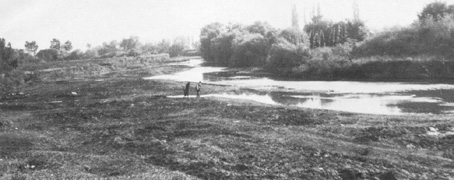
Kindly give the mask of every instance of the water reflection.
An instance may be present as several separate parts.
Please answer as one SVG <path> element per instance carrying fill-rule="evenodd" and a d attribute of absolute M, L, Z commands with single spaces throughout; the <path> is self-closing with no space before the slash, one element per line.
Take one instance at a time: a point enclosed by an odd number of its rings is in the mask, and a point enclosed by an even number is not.
<path fill-rule="evenodd" d="M 319 94 L 314 94 L 310 95 L 306 94 L 298 95 L 293 95 L 283 92 L 275 92 L 263 95 L 247 93 L 239 94 L 213 94 L 202 96 L 203 97 L 215 97 L 236 99 L 251 100 L 262 103 L 274 105 L 283 105 L 306 108 L 322 109 L 351 112 L 360 113 L 375 114 L 398 115 L 416 113 L 449 113 L 454 110 L 454 106 L 444 106 L 445 103 L 439 99 L 427 97 L 416 97 L 413 95 L 400 94 L 384 95 L 362 94 L 350 94 L 331 96 L 333 95 Z"/>
<path fill-rule="evenodd" d="M 207 80 L 204 76 L 205 73 L 216 72 L 222 71 L 226 68 L 214 67 L 196 67 L 192 69 L 187 71 L 166 75 L 161 75 L 143 78 L 147 80 L 156 79 L 162 79 L 178 81 L 184 81 L 184 82 L 188 81 L 193 82 L 197 82 L 201 81 L 203 82 Z"/>
<path fill-rule="evenodd" d="M 421 84 L 413 83 L 391 82 L 367 82 L 345 81 L 285 81 L 275 80 L 268 78 L 263 78 L 259 79 L 237 80 L 231 80 L 225 81 L 222 83 L 233 85 L 243 86 L 250 87 L 258 89 L 286 89 L 294 91 L 307 92 L 319 92 L 342 93 L 388 93 L 397 92 L 412 91 L 431 90 L 450 89 L 454 89 L 454 85 L 448 84 Z"/>
<path fill-rule="evenodd" d="M 217 67 L 206 67 L 202 66 L 203 60 L 197 59 L 185 62 L 173 63 L 176 65 L 185 65 L 194 67 L 190 70 L 173 74 L 148 77 L 143 79 L 165 79 L 178 81 L 205 82 L 210 82 L 210 84 L 216 84 L 229 85 L 260 90 L 265 90 L 271 93 L 265 94 L 220 94 L 202 95 L 202 97 L 215 97 L 251 100 L 268 104 L 332 110 L 374 114 L 390 114 L 397 115 L 411 113 L 454 113 L 454 85 L 450 84 L 429 84 L 413 83 L 391 82 L 368 82 L 346 81 L 291 81 L 275 80 L 268 78 L 249 76 L 238 76 L 234 73 L 230 72 L 227 68 Z"/>

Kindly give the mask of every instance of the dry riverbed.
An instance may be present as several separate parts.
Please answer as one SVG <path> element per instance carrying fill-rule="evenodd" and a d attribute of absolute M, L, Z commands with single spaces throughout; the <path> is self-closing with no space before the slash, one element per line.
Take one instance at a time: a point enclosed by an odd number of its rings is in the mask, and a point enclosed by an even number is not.
<path fill-rule="evenodd" d="M 0 102 L 0 179 L 62 179 L 66 178 L 159 179 L 439 179 L 449 179 L 454 176 L 454 134 L 453 115 L 384 116 L 273 106 L 246 101 L 215 98 L 167 98 L 166 96 L 182 94 L 183 83 L 170 81 L 142 80 L 141 76 L 175 72 L 185 68 L 160 64 L 121 71 L 112 71 L 106 74 L 80 79 L 41 82 L 26 88 L 23 95 L 3 97 Z M 202 93 L 242 92 L 251 90 L 210 85 L 204 85 Z"/>

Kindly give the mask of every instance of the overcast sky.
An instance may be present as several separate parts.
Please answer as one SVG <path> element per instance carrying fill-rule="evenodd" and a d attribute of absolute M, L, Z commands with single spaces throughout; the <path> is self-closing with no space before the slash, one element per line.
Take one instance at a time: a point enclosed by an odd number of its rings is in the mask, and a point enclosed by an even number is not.
<path fill-rule="evenodd" d="M 74 48 L 85 49 L 87 43 L 97 46 L 112 40 L 120 41 L 123 37 L 138 36 L 142 42 L 155 42 L 161 39 L 167 39 L 179 36 L 192 36 L 197 40 L 202 26 L 214 22 L 219 22 L 223 23 L 234 22 L 245 24 L 250 24 L 256 21 L 265 21 L 277 28 L 285 28 L 291 26 L 291 12 L 294 3 L 296 5 L 300 20 L 300 27 L 303 23 L 304 10 L 308 19 L 313 8 L 320 4 L 321 12 L 325 19 L 336 21 L 340 20 L 351 19 L 353 15 L 353 0 L 0 0 L 0 38 L 4 38 L 16 48 L 23 48 L 26 41 L 37 41 L 40 49 L 48 48 L 52 38 L 56 38 L 63 42 L 69 39 L 73 44 Z M 357 0 L 361 20 L 365 21 L 367 27 L 376 31 L 387 27 L 400 26 L 407 26 L 417 19 L 417 15 L 425 5 L 435 0 Z M 447 4 L 454 4 L 454 0 L 446 0 Z"/>

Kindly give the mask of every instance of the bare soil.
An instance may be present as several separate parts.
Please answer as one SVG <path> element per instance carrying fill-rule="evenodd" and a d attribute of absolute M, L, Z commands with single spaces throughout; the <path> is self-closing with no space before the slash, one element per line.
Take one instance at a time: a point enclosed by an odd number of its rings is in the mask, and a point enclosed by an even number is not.
<path fill-rule="evenodd" d="M 189 68 L 182 66 L 167 66 L 164 62 L 135 68 L 114 69 L 105 74 L 83 75 L 83 79 L 77 75 L 71 79 L 40 82 L 26 87 L 23 95 L 5 96 L 0 101 L 0 179 L 82 179 L 99 178 L 122 179 L 452 179 L 454 175 L 454 119 L 452 115 L 382 116 L 266 105 L 247 101 L 212 98 L 170 98 L 166 96 L 182 94 L 183 83 L 155 80 L 141 80 L 143 76 L 174 72 Z M 203 85 L 202 93 L 240 92 L 249 90 L 230 87 Z"/>

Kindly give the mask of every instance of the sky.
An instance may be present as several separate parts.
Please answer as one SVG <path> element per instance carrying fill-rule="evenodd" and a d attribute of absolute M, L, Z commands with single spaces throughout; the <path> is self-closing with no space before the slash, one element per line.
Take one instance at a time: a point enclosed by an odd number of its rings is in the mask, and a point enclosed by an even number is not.
<path fill-rule="evenodd" d="M 256 21 L 264 21 L 277 28 L 283 29 L 291 26 L 291 13 L 294 4 L 299 15 L 300 27 L 304 24 L 304 13 L 309 22 L 309 15 L 313 8 L 317 9 L 318 3 L 324 19 L 335 21 L 353 18 L 353 0 L 131 0 L 0 0 L 0 38 L 5 38 L 7 42 L 11 42 L 13 48 L 24 48 L 25 41 L 36 41 L 40 49 L 47 49 L 50 45 L 50 41 L 55 38 L 59 39 L 62 43 L 68 40 L 72 42 L 74 48 L 85 50 L 90 43 L 93 47 L 114 40 L 120 41 L 131 36 L 138 36 L 143 43 L 150 42 L 154 43 L 163 39 L 170 39 L 180 36 L 191 36 L 195 39 L 199 38 L 201 28 L 206 25 L 215 22 L 226 24 L 230 22 L 248 25 Z M 435 0 L 357 0 L 360 19 L 364 21 L 369 29 L 376 31 L 397 26 L 408 26 L 417 19 L 417 14 L 422 11 L 423 7 Z M 454 0 L 445 0 L 446 4 L 454 4 Z"/>

